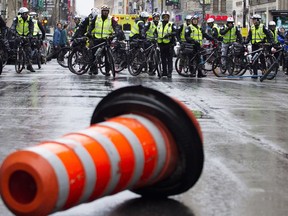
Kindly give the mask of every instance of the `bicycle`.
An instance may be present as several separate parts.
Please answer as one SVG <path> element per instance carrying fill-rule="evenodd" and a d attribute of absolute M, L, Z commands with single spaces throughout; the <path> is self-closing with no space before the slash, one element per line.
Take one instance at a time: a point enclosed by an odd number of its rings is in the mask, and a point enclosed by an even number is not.
<path fill-rule="evenodd" d="M 32 38 L 31 40 L 32 56 L 31 55 L 32 61 L 36 62 L 36 63 L 38 67 L 39 70 L 41 68 L 42 60 L 42 56 L 41 47 L 42 41 L 41 43 L 40 39 L 36 38 Z"/>
<path fill-rule="evenodd" d="M 154 40 L 149 41 L 149 45 L 146 49 L 145 46 L 144 42 L 148 42 L 145 40 L 138 39 L 134 41 L 134 46 L 132 49 L 134 48 L 135 52 L 132 57 L 131 60 L 128 65 L 128 69 L 130 74 L 134 76 L 138 76 L 141 72 L 146 73 L 150 75 L 154 75 L 157 70 L 158 76 L 160 79 L 162 76 L 162 63 L 160 55 L 160 49 L 157 42 L 156 38 L 152 39 Z"/>
<path fill-rule="evenodd" d="M 65 68 L 66 68 L 70 67 L 68 65 L 68 60 L 69 56 L 72 52 L 73 48 L 69 46 L 64 46 L 66 47 L 62 47 L 59 52 L 57 56 L 57 61 L 59 65 Z"/>
<path fill-rule="evenodd" d="M 195 52 L 194 48 L 194 44 L 187 43 L 183 43 L 180 45 L 180 49 L 178 57 L 176 59 L 175 64 L 175 68 L 178 74 L 185 77 L 194 76 L 198 70 L 199 69 L 203 70 L 206 73 L 213 70 L 213 64 L 214 60 L 218 58 L 219 55 L 220 57 L 221 43 L 219 42 L 212 45 L 210 45 L 206 47 L 201 47 L 201 51 Z M 198 60 L 199 55 L 203 60 L 199 65 Z M 191 57 L 192 54 L 192 59 Z"/>
<path fill-rule="evenodd" d="M 246 72 L 244 69 L 247 64 L 246 58 L 244 56 L 246 52 L 246 54 L 248 53 L 248 49 L 247 46 L 243 45 L 240 43 L 236 42 L 232 42 L 228 47 L 227 54 L 232 60 L 234 63 L 234 68 L 233 75 L 236 75 L 241 76 Z"/>
<path fill-rule="evenodd" d="M 89 48 L 86 46 L 86 42 L 88 39 L 87 37 L 79 38 L 74 40 L 80 41 L 82 45 L 74 48 L 68 58 L 68 66 L 70 71 L 75 74 L 80 75 L 87 73 L 91 66 L 95 66 L 97 70 L 102 68 L 105 63 L 105 59 L 102 58 L 107 58 L 107 64 L 112 68 L 110 68 L 113 76 L 115 79 L 115 70 L 113 57 L 111 47 L 110 48 L 111 41 L 114 37 L 113 35 L 112 37 L 106 38 L 105 41 L 97 45 L 93 46 Z M 108 75 L 105 71 L 105 74 L 101 69 L 101 73 Z M 95 50 L 95 55 L 94 53 Z"/>
<path fill-rule="evenodd" d="M 285 59 L 285 56 L 287 52 L 285 49 L 285 46 L 287 45 L 280 45 L 280 49 L 273 49 L 272 47 L 272 55 L 274 56 L 275 60 L 270 66 L 264 74 L 260 78 L 260 82 L 263 82 L 265 79 L 270 80 L 274 79 L 277 75 L 279 67 L 281 61 L 283 61 L 283 56 Z M 284 62 L 283 64 L 283 68 L 285 68 L 286 64 L 288 63 Z M 276 59 L 275 54 L 277 53 L 279 54 L 277 58 Z M 288 74 L 284 72 L 285 76 L 286 75 Z"/>
<path fill-rule="evenodd" d="M 270 54 L 266 48 L 271 46 L 271 44 L 264 43 L 259 45 L 262 46 L 258 49 L 251 52 L 249 52 L 245 53 L 243 62 L 242 63 L 243 65 L 241 66 L 243 70 L 241 73 L 242 75 L 240 76 L 243 76 L 246 72 L 248 69 L 253 78 L 257 76 L 255 75 L 253 75 L 253 68 L 257 68 L 257 70 L 261 70 L 262 76 L 266 71 L 268 67 L 269 69 L 272 64 L 272 63 L 276 61 L 275 57 Z M 265 65 L 264 65 L 261 63 L 259 63 L 260 58 L 263 54 L 265 61 Z M 275 68 L 270 69 L 273 70 L 277 68 Z"/>
<path fill-rule="evenodd" d="M 15 71 L 20 74 L 25 67 L 25 64 L 27 60 L 26 54 L 24 49 L 25 45 L 26 47 L 29 46 L 29 38 L 24 36 L 18 36 L 16 39 L 16 46 L 17 44 L 16 51 L 15 67 Z"/>

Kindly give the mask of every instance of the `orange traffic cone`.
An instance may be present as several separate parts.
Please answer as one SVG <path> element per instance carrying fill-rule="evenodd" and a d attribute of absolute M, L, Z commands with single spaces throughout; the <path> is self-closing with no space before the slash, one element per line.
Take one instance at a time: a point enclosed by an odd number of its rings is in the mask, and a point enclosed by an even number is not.
<path fill-rule="evenodd" d="M 113 194 L 123 190 L 128 189 L 144 196 L 168 196 L 184 192 L 193 186 L 200 177 L 204 162 L 202 136 L 198 122 L 192 114 L 184 105 L 157 91 L 139 86 L 119 89 L 109 94 L 99 103 L 93 114 L 90 127 L 80 131 L 67 134 L 60 138 L 50 141 L 43 142 L 35 146 L 14 152 L 5 159 L 0 169 L 0 191 L 4 202 L 11 211 L 17 215 L 42 216 L 67 209 L 79 204 L 92 201 L 100 197 Z"/>

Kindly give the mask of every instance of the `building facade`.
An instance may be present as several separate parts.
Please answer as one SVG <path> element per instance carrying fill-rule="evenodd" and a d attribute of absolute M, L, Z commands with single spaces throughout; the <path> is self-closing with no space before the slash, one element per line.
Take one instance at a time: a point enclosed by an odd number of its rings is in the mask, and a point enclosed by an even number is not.
<path fill-rule="evenodd" d="M 262 18 L 262 22 L 267 25 L 272 20 L 276 22 L 277 26 L 278 27 L 282 26 L 286 28 L 288 31 L 288 1 L 286 0 L 236 0 L 233 4 L 233 10 L 235 10 L 236 16 L 236 22 L 241 24 L 242 27 L 244 23 L 246 23 L 248 27 L 251 23 L 250 17 L 255 13 L 260 14 Z"/>

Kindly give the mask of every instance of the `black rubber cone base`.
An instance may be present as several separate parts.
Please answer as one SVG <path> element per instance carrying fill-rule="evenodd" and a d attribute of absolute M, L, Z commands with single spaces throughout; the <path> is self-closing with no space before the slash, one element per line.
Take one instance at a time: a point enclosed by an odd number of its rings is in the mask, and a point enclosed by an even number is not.
<path fill-rule="evenodd" d="M 179 160 L 174 171 L 169 177 L 154 184 L 131 191 L 145 196 L 158 197 L 164 197 L 172 195 L 179 194 L 188 190 L 196 183 L 200 176 L 203 168 L 204 160 L 202 137 L 198 122 L 197 125 L 191 116 L 191 112 L 178 102 L 170 97 L 160 92 L 153 89 L 140 86 L 132 86 L 127 87 L 121 88 L 110 93 L 100 101 L 94 112 L 91 120 L 91 124 L 102 122 L 109 118 L 118 116 L 123 114 L 134 113 L 140 115 L 149 114 L 160 120 L 167 128 L 169 130 L 175 141 L 179 152 Z"/>

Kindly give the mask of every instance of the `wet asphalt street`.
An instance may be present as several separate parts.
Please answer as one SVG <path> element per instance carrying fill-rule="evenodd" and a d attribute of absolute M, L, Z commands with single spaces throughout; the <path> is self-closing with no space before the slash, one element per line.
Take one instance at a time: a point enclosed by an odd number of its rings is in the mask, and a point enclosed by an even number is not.
<path fill-rule="evenodd" d="M 53 216 L 160 216 L 210 216 L 214 215 L 229 216 L 253 216 L 257 215 L 268 216 L 281 216 L 288 215 L 288 88 L 288 77 L 280 73 L 276 80 L 262 82 L 249 78 L 221 79 L 217 78 L 211 73 L 204 79 L 179 77 L 174 70 L 172 80 L 165 78 L 160 79 L 143 74 L 138 77 L 133 77 L 126 71 L 119 74 L 115 80 L 100 74 L 92 77 L 87 74 L 80 76 L 74 75 L 67 69 L 62 68 L 53 60 L 35 73 L 24 71 L 20 74 L 16 74 L 12 65 L 7 65 L 0 77 L 0 164 L 7 155 L 16 150 L 35 145 L 41 141 L 54 139 L 70 132 L 77 131 L 88 127 L 93 112 L 98 103 L 107 93 L 122 87 L 132 85 L 141 85 L 153 88 L 179 100 L 196 113 L 204 136 L 204 151 L 205 155 L 204 168 L 201 176 L 196 185 L 188 191 L 165 200 L 145 200 L 130 191 L 125 191 L 112 196 L 108 196 L 87 204 L 83 204 L 68 210 L 53 214 Z M 12 215 L 0 198 L 0 216 L 7 216 Z"/>

